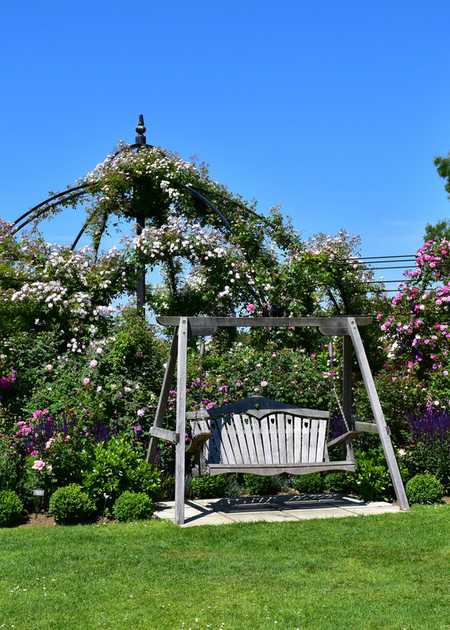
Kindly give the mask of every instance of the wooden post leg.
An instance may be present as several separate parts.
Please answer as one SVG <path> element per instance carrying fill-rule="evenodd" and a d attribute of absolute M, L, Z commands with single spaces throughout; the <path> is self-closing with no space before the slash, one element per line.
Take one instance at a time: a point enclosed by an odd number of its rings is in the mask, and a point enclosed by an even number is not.
<path fill-rule="evenodd" d="M 355 351 L 356 355 L 375 420 L 394 488 L 400 508 L 405 511 L 409 510 L 409 506 L 395 454 L 379 399 L 362 340 L 356 322 L 354 318 L 347 318 L 348 329 Z"/>
<path fill-rule="evenodd" d="M 343 399 L 343 410 L 347 423 L 351 423 L 346 430 L 353 430 L 353 425 L 351 422 L 353 411 L 352 386 L 352 369 L 353 347 L 352 341 L 348 335 L 343 336 L 343 389 L 342 393 Z M 351 442 L 347 442 L 346 446 L 347 454 L 347 459 L 354 459 L 353 446 Z"/>
<path fill-rule="evenodd" d="M 185 438 L 186 408 L 186 378 L 187 356 L 188 322 L 187 318 L 181 316 L 178 331 L 178 353 L 177 376 L 176 427 L 176 432 L 178 436 L 176 447 L 175 491 L 175 523 L 181 526 L 184 522 L 185 478 L 185 459 L 186 455 Z"/>
<path fill-rule="evenodd" d="M 166 411 L 172 377 L 175 369 L 177 354 L 177 349 L 178 339 L 176 333 L 172 340 L 169 356 L 165 372 L 153 426 L 156 427 L 161 427 L 164 416 Z M 146 458 L 147 462 L 153 462 L 156 454 L 157 440 L 151 436 L 149 441 Z"/>

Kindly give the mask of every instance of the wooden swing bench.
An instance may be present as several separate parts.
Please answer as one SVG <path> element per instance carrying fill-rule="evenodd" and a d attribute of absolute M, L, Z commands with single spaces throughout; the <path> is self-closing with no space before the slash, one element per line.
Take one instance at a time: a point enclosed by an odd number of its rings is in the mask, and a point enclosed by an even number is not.
<path fill-rule="evenodd" d="M 155 417 L 147 450 L 147 461 L 155 461 L 158 438 L 175 444 L 175 520 L 177 524 L 184 524 L 184 508 L 186 452 L 200 455 L 210 474 L 245 472 L 261 475 L 273 475 L 284 473 L 298 475 L 324 471 L 351 471 L 355 469 L 352 441 L 361 432 L 374 432 L 379 436 L 399 505 L 402 510 L 408 510 L 409 506 L 393 447 L 359 330 L 358 325 L 368 325 L 372 319 L 366 316 L 318 317 L 208 317 L 163 316 L 156 319 L 160 325 L 175 329 Z M 187 364 L 187 349 L 188 337 L 213 335 L 219 328 L 236 328 L 241 327 L 315 327 L 325 336 L 343 336 L 343 419 L 352 417 L 352 356 L 355 352 L 374 418 L 374 423 L 354 422 L 354 430 L 349 430 L 334 439 L 328 441 L 329 425 L 329 412 L 312 409 L 305 409 L 263 398 L 252 397 L 218 408 L 186 414 Z M 176 415 L 176 431 L 162 428 L 171 386 L 171 378 L 177 372 Z M 329 460 L 329 450 L 339 444 L 346 444 L 346 459 L 341 461 Z M 191 423 L 192 440 L 186 449 L 186 419 Z"/>
<path fill-rule="evenodd" d="M 187 449 L 188 453 L 200 456 L 200 470 L 207 468 L 207 472 L 212 475 L 227 473 L 250 473 L 258 475 L 276 475 L 282 473 L 297 475 L 328 471 L 355 471 L 355 463 L 352 450 L 348 448 L 346 460 L 340 461 L 330 461 L 328 450 L 339 444 L 349 444 L 359 433 L 355 431 L 348 431 L 332 440 L 327 442 L 329 430 L 329 412 L 302 408 L 258 396 L 253 396 L 221 407 L 186 414 L 192 433 L 192 441 Z"/>

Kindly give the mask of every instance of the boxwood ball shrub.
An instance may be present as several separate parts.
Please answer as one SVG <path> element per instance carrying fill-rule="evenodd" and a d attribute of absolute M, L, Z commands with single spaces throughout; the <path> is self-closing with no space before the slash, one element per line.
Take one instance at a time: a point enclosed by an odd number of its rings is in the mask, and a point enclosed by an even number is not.
<path fill-rule="evenodd" d="M 411 503 L 430 504 L 440 502 L 444 494 L 444 488 L 442 484 L 434 475 L 425 473 L 426 474 L 417 474 L 408 481 L 406 485 L 406 491 L 408 498 Z"/>
<path fill-rule="evenodd" d="M 228 481 L 225 475 L 206 475 L 192 478 L 191 483 L 191 493 L 194 498 L 220 498 L 227 494 Z"/>
<path fill-rule="evenodd" d="M 56 490 L 51 496 L 49 506 L 49 513 L 54 516 L 55 520 L 58 524 L 72 524 L 90 521 L 95 516 L 96 508 L 94 503 L 78 484 L 70 484 Z"/>
<path fill-rule="evenodd" d="M 23 504 L 21 500 L 15 492 L 11 490 L 0 491 L 0 527 L 8 527 L 16 525 L 21 521 L 23 514 Z"/>
<path fill-rule="evenodd" d="M 113 509 L 113 513 L 116 519 L 120 521 L 133 521 L 147 519 L 151 518 L 154 510 L 153 501 L 145 493 L 126 491 L 121 494 L 115 502 Z"/>

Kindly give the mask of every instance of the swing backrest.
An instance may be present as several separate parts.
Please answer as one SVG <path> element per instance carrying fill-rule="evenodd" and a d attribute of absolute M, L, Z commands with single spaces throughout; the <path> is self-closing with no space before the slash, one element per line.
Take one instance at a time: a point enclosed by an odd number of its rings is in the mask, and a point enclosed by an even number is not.
<path fill-rule="evenodd" d="M 203 455 L 208 464 L 226 464 L 230 466 L 244 464 L 255 465 L 316 463 L 323 462 L 326 456 L 326 445 L 329 417 L 328 411 L 301 408 L 256 396 L 217 408 L 203 411 L 187 415 L 191 420 L 192 437 L 202 433 L 211 433 L 210 439 L 205 443 Z"/>

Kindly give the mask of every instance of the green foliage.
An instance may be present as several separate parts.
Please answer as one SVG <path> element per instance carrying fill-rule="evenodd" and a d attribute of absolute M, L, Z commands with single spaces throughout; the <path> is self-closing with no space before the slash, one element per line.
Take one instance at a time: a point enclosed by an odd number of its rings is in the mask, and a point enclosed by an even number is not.
<path fill-rule="evenodd" d="M 89 468 L 91 461 L 93 449 L 93 445 L 91 441 L 83 437 L 78 431 L 74 430 L 69 436 L 59 432 L 51 441 L 51 444 L 47 447 L 45 457 L 46 462 L 51 466 L 52 480 L 53 485 L 57 487 L 67 485 L 74 483 L 81 484 L 84 476 Z"/>
<path fill-rule="evenodd" d="M 301 494 L 320 494 L 324 489 L 324 477 L 318 473 L 313 474 L 303 475 L 292 477 L 289 484 L 292 488 L 296 490 Z"/>
<path fill-rule="evenodd" d="M 225 496 L 227 493 L 228 480 L 225 475 L 206 475 L 192 478 L 191 483 L 191 493 L 194 498 L 219 498 Z"/>
<path fill-rule="evenodd" d="M 439 156 L 434 159 L 434 163 L 436 167 L 439 176 L 445 180 L 446 180 L 445 186 L 445 190 L 450 194 L 450 154 L 446 157 Z"/>
<path fill-rule="evenodd" d="M 428 223 L 425 227 L 424 241 L 428 241 L 431 240 L 435 241 L 439 240 L 446 239 L 450 241 L 450 221 L 447 219 L 445 219 L 433 224 Z"/>
<path fill-rule="evenodd" d="M 248 474 L 244 474 L 244 487 L 247 493 L 251 495 L 269 495 L 278 493 L 282 487 L 282 483 L 279 476 L 263 476 Z"/>
<path fill-rule="evenodd" d="M 49 513 L 54 516 L 55 520 L 58 524 L 75 524 L 89 521 L 94 517 L 96 510 L 94 503 L 78 484 L 71 484 L 59 488 L 50 496 Z"/>
<path fill-rule="evenodd" d="M 175 476 L 168 474 L 164 474 L 161 478 L 161 485 L 159 493 L 158 498 L 162 500 L 173 500 L 175 496 Z"/>
<path fill-rule="evenodd" d="M 154 509 L 153 503 L 147 494 L 140 492 L 134 492 L 126 491 L 117 498 L 114 504 L 113 511 L 115 518 L 119 521 L 134 521 L 148 519 L 152 516 Z"/>
<path fill-rule="evenodd" d="M 24 508 L 22 502 L 18 495 L 13 490 L 0 490 L 0 527 L 7 527 L 16 525 L 22 520 Z"/>
<path fill-rule="evenodd" d="M 23 472 L 24 463 L 24 459 L 23 455 L 17 447 L 16 441 L 11 436 L 0 435 L 0 490 L 15 490 L 19 487 Z"/>
<path fill-rule="evenodd" d="M 387 423 L 391 431 L 392 439 L 398 447 L 409 443 L 411 434 L 408 419 L 408 413 L 424 405 L 426 397 L 426 391 L 417 377 L 413 374 L 405 374 L 384 370 L 376 375 L 376 387 Z M 356 415 L 363 421 L 372 422 L 373 414 L 364 384 L 360 382 L 355 389 L 355 395 Z"/>
<path fill-rule="evenodd" d="M 204 355 L 203 364 L 204 375 L 196 369 L 191 371 L 192 381 L 189 396 L 193 404 L 205 399 L 212 403 L 220 404 L 225 400 L 235 400 L 256 394 L 301 406 L 328 410 L 336 404 L 328 373 L 329 367 L 327 363 L 328 356 L 325 347 L 318 347 L 319 352 L 309 354 L 303 349 L 278 348 L 276 342 L 267 344 L 265 349 L 258 349 L 246 344 L 244 338 L 235 343 L 227 353 L 216 352 L 214 349 Z M 195 378 L 198 374 L 201 385 Z"/>
<path fill-rule="evenodd" d="M 372 448 L 365 452 L 358 450 L 356 453 L 356 472 L 348 474 L 351 480 L 351 489 L 363 499 L 367 501 L 388 500 L 392 500 L 395 496 L 389 472 L 382 449 L 378 448 Z M 407 470 L 400 460 L 400 468 L 403 478 L 407 478 Z"/>
<path fill-rule="evenodd" d="M 329 473 L 324 476 L 324 487 L 325 491 L 335 493 L 344 494 L 352 491 L 352 475 L 344 472 L 336 472 L 334 473 Z"/>
<path fill-rule="evenodd" d="M 444 494 L 444 488 L 440 481 L 432 474 L 417 474 L 408 481 L 406 485 L 406 491 L 408 498 L 411 503 L 430 504 L 440 502 Z"/>
<path fill-rule="evenodd" d="M 120 375 L 125 372 L 129 378 L 149 383 L 153 386 L 155 392 L 158 393 L 158 388 L 162 375 L 162 367 L 167 351 L 164 344 L 159 340 L 145 318 L 134 309 L 129 308 L 123 311 L 115 326 L 114 333 L 106 350 L 104 360 L 104 369 L 107 373 Z"/>
<path fill-rule="evenodd" d="M 414 444 L 409 447 L 404 457 L 404 462 L 408 469 L 411 476 L 421 473 L 430 473 L 436 476 L 443 485 L 446 490 L 450 492 L 450 435 L 441 437 L 435 436 L 423 437 Z"/>
<path fill-rule="evenodd" d="M 108 508 L 113 505 L 117 497 L 125 491 L 143 492 L 152 498 L 157 497 L 160 491 L 160 472 L 143 459 L 143 452 L 123 435 L 112 439 L 107 442 L 98 444 L 94 450 L 92 467 L 84 477 L 84 485 L 91 496 L 99 507 Z"/>

